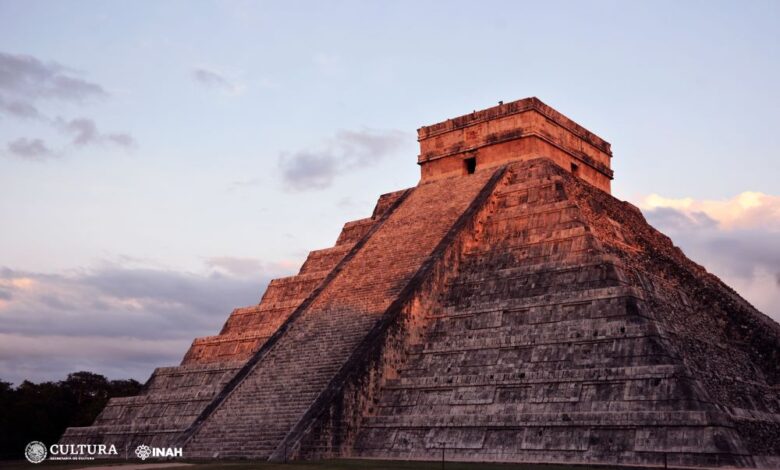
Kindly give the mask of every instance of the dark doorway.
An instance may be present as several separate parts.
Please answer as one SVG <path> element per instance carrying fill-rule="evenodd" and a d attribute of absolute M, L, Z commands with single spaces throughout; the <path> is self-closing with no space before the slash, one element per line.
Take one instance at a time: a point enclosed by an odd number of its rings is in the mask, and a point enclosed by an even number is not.
<path fill-rule="evenodd" d="M 579 176 L 579 165 L 572 163 L 571 164 L 571 173 L 575 176 Z"/>
<path fill-rule="evenodd" d="M 476 168 L 476 157 L 472 157 L 470 158 L 466 158 L 464 161 L 465 168 L 467 174 L 472 174 L 475 172 Z"/>

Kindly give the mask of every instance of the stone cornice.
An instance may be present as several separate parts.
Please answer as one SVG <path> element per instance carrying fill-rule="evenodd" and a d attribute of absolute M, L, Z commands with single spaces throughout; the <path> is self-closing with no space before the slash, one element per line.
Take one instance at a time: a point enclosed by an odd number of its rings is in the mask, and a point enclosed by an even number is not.
<path fill-rule="evenodd" d="M 477 124 L 528 111 L 536 111 L 557 125 L 567 130 L 601 151 L 611 156 L 611 145 L 607 142 L 541 101 L 535 97 L 531 97 L 477 111 L 428 126 L 424 126 L 418 129 L 418 141 L 420 141 L 449 132 L 472 126 Z"/>
<path fill-rule="evenodd" d="M 542 140 L 564 152 L 601 173 L 610 179 L 613 179 L 613 171 L 584 153 L 573 150 L 539 132 L 533 131 L 518 134 L 511 132 L 504 136 L 497 137 L 488 139 L 484 142 L 473 146 L 449 149 L 439 154 L 432 154 L 418 155 L 418 164 L 423 164 L 450 156 L 464 153 L 473 152 L 481 148 L 515 140 L 532 137 L 536 137 Z"/>

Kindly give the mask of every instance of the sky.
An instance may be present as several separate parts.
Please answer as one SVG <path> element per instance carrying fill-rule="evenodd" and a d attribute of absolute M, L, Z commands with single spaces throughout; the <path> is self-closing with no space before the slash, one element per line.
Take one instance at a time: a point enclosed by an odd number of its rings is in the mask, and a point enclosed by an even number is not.
<path fill-rule="evenodd" d="M 83 370 L 144 381 L 156 366 L 178 364 L 194 337 L 216 334 L 232 308 L 257 303 L 269 279 L 294 274 L 310 250 L 332 246 L 344 222 L 367 217 L 380 194 L 416 185 L 418 180 L 416 128 L 504 102 L 534 95 L 613 144 L 613 195 L 641 207 L 650 222 L 666 233 L 693 259 L 723 279 L 764 313 L 780 320 L 780 86 L 780 2 L 468 1 L 75 1 L 0 0 L 0 381 L 62 380 L 68 372 Z"/>

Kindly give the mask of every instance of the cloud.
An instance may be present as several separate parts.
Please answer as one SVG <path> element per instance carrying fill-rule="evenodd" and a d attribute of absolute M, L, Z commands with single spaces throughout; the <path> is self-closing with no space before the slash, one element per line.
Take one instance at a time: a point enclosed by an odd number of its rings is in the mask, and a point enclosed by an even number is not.
<path fill-rule="evenodd" d="M 24 380 L 36 382 L 62 380 L 68 373 L 83 370 L 94 371 L 113 379 L 121 379 L 134 378 L 143 384 L 156 366 L 173 365 L 178 363 L 191 342 L 184 339 L 161 340 L 157 339 L 148 340 L 130 337 L 119 339 L 111 337 L 94 336 L 32 335 L 13 333 L 0 333 L 0 380 L 7 381 L 17 384 Z"/>
<path fill-rule="evenodd" d="M 137 142 L 131 135 L 127 133 L 112 133 L 110 134 L 105 134 L 103 137 L 104 140 L 113 144 L 128 148 L 137 147 Z"/>
<path fill-rule="evenodd" d="M 75 134 L 72 142 L 76 145 L 83 146 L 99 140 L 99 134 L 94 121 L 82 118 L 80 119 L 76 119 L 66 122 L 62 122 L 62 126 L 65 131 Z"/>
<path fill-rule="evenodd" d="M 258 259 L 254 258 L 223 256 L 221 257 L 213 257 L 205 259 L 205 264 L 216 272 L 225 274 L 241 278 L 252 278 L 273 273 L 277 275 L 289 275 L 289 273 L 298 269 L 301 264 L 299 260 L 284 260 L 273 263 L 265 263 Z"/>
<path fill-rule="evenodd" d="M 196 82 L 211 88 L 218 89 L 229 94 L 238 94 L 243 91 L 243 86 L 242 86 L 231 81 L 221 74 L 204 68 L 197 68 L 192 71 L 192 76 Z"/>
<path fill-rule="evenodd" d="M 685 212 L 677 209 L 665 207 L 656 207 L 658 208 L 647 209 L 655 224 L 665 227 L 666 230 L 685 231 L 694 231 L 712 229 L 718 227 L 718 222 L 703 212 Z"/>
<path fill-rule="evenodd" d="M 93 144 L 110 143 L 123 147 L 130 148 L 135 146 L 135 140 L 128 134 L 124 133 L 108 134 L 104 134 L 98 131 L 96 123 L 92 120 L 87 118 L 79 118 L 70 120 L 66 120 L 62 118 L 57 118 L 56 125 L 63 132 L 73 135 L 72 143 L 77 146 L 84 146 Z"/>
<path fill-rule="evenodd" d="M 282 176 L 288 188 L 296 190 L 304 190 L 323 189 L 330 186 L 335 176 L 339 162 L 338 158 L 330 154 L 316 154 L 305 151 L 300 151 L 291 155 L 283 153 L 280 158 L 280 166 L 282 170 Z"/>
<path fill-rule="evenodd" d="M 43 118 L 35 106 L 33 106 L 30 102 L 17 100 L 5 100 L 0 95 L 0 112 L 4 113 L 13 117 L 25 119 L 39 119 Z"/>
<path fill-rule="evenodd" d="M 255 187 L 261 185 L 263 181 L 259 178 L 249 178 L 247 179 L 237 180 L 233 181 L 228 185 L 227 190 L 231 192 L 247 188 Z"/>
<path fill-rule="evenodd" d="M 732 198 L 720 200 L 699 200 L 692 198 L 673 199 L 655 195 L 648 196 L 635 203 L 644 211 L 647 218 L 652 224 L 667 234 L 695 261 L 703 265 L 734 288 L 761 311 L 780 321 L 780 249 L 780 197 L 757 192 L 744 192 Z"/>
<path fill-rule="evenodd" d="M 37 106 L 38 101 L 61 101 L 82 104 L 89 99 L 109 96 L 102 86 L 78 77 L 75 71 L 55 62 L 44 62 L 32 56 L 11 54 L 0 52 L 0 113 L 16 119 L 37 121 L 67 134 L 73 135 L 72 144 L 79 148 L 89 144 L 106 143 L 126 148 L 136 147 L 135 140 L 128 133 L 100 133 L 93 119 L 83 118 L 67 119 L 60 117 L 52 118 L 41 112 Z M 18 138 L 6 144 L 6 149 L 11 156 L 32 160 L 43 160 L 50 157 L 63 154 L 63 150 L 55 152 L 49 149 L 45 142 L 39 138 Z"/>
<path fill-rule="evenodd" d="M 136 147 L 135 139 L 130 135 L 125 133 L 101 133 L 92 119 L 80 118 L 68 120 L 59 117 L 51 122 L 54 127 L 65 134 L 72 136 L 70 143 L 77 147 L 83 147 L 89 145 L 110 144 L 128 149 Z M 62 150 L 56 152 L 50 149 L 46 143 L 40 138 L 19 138 L 7 143 L 6 150 L 12 156 L 24 159 L 41 161 L 62 155 Z"/>
<path fill-rule="evenodd" d="M 62 377 L 65 373 L 85 368 L 117 378 L 133 377 L 143 382 L 155 367 L 179 363 L 194 337 L 216 334 L 232 309 L 239 306 L 256 304 L 271 277 L 286 275 L 291 271 L 279 265 L 266 266 L 258 261 L 244 258 L 217 257 L 209 260 L 203 273 L 180 272 L 156 268 L 132 267 L 115 264 L 57 274 L 31 272 L 0 268 L 0 379 L 18 382 L 24 379 L 50 380 Z"/>
<path fill-rule="evenodd" d="M 74 71 L 55 62 L 45 63 L 34 57 L 26 55 L 17 55 L 0 52 L 0 90 L 3 94 L 33 100 L 41 98 L 46 99 L 56 99 L 65 101 L 80 102 L 88 98 L 108 96 L 106 92 L 100 85 L 85 80 L 75 75 Z"/>
<path fill-rule="evenodd" d="M 41 139 L 34 139 L 20 138 L 7 143 L 7 151 L 14 156 L 30 160 L 43 160 L 55 156 L 54 152 L 51 151 Z"/>
<path fill-rule="evenodd" d="M 329 187 L 337 174 L 373 165 L 402 147 L 408 136 L 400 131 L 388 130 L 375 130 L 365 129 L 360 131 L 338 131 L 334 137 L 325 141 L 318 149 L 309 149 L 282 153 L 279 158 L 279 165 L 285 185 L 289 190 L 315 190 Z"/>
<path fill-rule="evenodd" d="M 730 199 L 720 200 L 696 200 L 692 198 L 665 198 L 656 194 L 652 194 L 642 199 L 638 204 L 641 208 L 651 210 L 662 208 L 674 209 L 687 216 L 698 213 L 703 214 L 716 221 L 723 229 L 758 228 L 780 231 L 780 196 L 775 196 L 758 192 L 746 191 Z"/>
<path fill-rule="evenodd" d="M 221 270 L 231 275 L 244 276 L 253 275 L 264 271 L 265 269 L 264 265 L 260 260 L 252 258 L 236 257 L 231 257 L 225 256 L 223 257 L 214 257 L 206 259 L 206 264 L 210 267 L 216 269 Z"/>

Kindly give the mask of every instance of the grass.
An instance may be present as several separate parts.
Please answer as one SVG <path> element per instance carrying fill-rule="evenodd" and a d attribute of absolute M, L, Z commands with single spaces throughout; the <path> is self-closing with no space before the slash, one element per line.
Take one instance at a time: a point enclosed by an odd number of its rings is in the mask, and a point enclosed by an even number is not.
<path fill-rule="evenodd" d="M 362 469 L 383 470 L 438 470 L 442 468 L 441 461 L 392 461 L 343 459 L 345 460 L 330 460 L 303 462 L 277 463 L 262 462 L 258 463 L 204 463 L 198 466 L 198 470 L 214 470 L 218 469 L 241 470 L 257 469 L 262 470 L 358 470 Z M 464 462 L 445 462 L 444 469 L 449 470 L 593 470 L 597 467 L 588 467 L 561 465 L 515 464 L 480 463 Z"/>
<path fill-rule="evenodd" d="M 219 462 L 213 461 L 171 461 L 171 463 L 191 463 L 199 470 L 215 470 L 219 469 L 236 470 L 390 470 L 438 470 L 442 468 L 441 461 L 394 461 L 372 460 L 339 459 L 337 460 L 303 461 L 284 463 L 273 463 L 262 461 Z M 596 466 L 580 466 L 545 464 L 509 464 L 458 462 L 446 462 L 444 468 L 449 470 L 603 470 L 610 467 Z M 55 470 L 67 470 L 95 466 L 144 465 L 138 459 L 127 460 L 63 461 L 46 461 L 33 467 L 37 468 L 49 467 Z M 31 470 L 32 464 L 24 461 L 0 461 L 0 467 L 4 470 Z M 147 462 L 148 465 L 161 462 Z"/>

